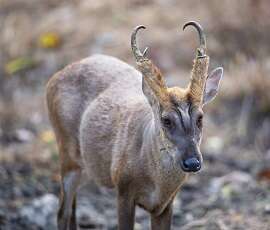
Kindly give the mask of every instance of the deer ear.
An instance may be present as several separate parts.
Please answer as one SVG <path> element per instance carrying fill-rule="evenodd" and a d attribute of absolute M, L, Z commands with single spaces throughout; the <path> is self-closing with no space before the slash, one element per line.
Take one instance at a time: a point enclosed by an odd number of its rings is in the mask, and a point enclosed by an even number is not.
<path fill-rule="evenodd" d="M 219 68 L 214 69 L 208 76 L 206 80 L 203 97 L 203 105 L 207 104 L 208 103 L 214 99 L 217 94 L 219 88 L 219 84 L 223 76 L 223 68 L 221 67 L 217 67 Z"/>

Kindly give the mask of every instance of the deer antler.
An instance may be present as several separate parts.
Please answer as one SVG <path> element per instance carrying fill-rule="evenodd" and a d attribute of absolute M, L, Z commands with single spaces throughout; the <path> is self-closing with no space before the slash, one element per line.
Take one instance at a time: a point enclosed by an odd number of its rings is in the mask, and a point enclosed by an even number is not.
<path fill-rule="evenodd" d="M 158 100 L 161 105 L 166 106 L 169 102 L 169 100 L 167 92 L 167 88 L 163 77 L 159 69 L 152 62 L 152 61 L 145 56 L 148 50 L 146 47 L 142 54 L 136 43 L 136 38 L 137 32 L 141 29 L 145 29 L 146 27 L 142 25 L 140 25 L 135 28 L 132 33 L 131 38 L 131 46 L 138 68 L 142 74 L 143 76 L 143 84 L 144 92 L 147 92 L 146 88 L 148 88 L 151 93 L 153 93 Z"/>
<path fill-rule="evenodd" d="M 131 37 L 131 47 L 134 55 L 137 62 L 143 60 L 141 59 L 145 59 L 145 56 L 148 50 L 148 48 L 147 46 L 143 52 L 142 54 L 140 50 L 141 49 L 139 49 L 137 44 L 136 39 L 137 32 L 141 29 L 145 29 L 147 28 L 143 25 L 140 25 L 136 27 L 133 31 Z"/>
<path fill-rule="evenodd" d="M 183 27 L 183 31 L 187 26 L 194 26 L 198 32 L 199 36 L 200 44 L 199 48 L 197 48 L 196 58 L 194 60 L 193 66 L 191 74 L 191 80 L 189 86 L 189 93 L 191 98 L 195 104 L 201 104 L 203 100 L 203 96 L 205 84 L 208 72 L 209 61 L 209 57 L 206 54 L 206 38 L 202 28 L 199 23 L 198 23 L 194 21 L 191 21 L 186 23 Z"/>
<path fill-rule="evenodd" d="M 199 36 L 200 46 L 198 49 L 198 57 L 203 57 L 207 55 L 205 55 L 206 47 L 206 37 L 204 32 L 203 29 L 200 24 L 194 21 L 190 21 L 190 22 L 185 23 L 183 27 L 183 31 L 184 31 L 186 27 L 190 26 L 190 25 L 195 27 L 198 32 Z"/>

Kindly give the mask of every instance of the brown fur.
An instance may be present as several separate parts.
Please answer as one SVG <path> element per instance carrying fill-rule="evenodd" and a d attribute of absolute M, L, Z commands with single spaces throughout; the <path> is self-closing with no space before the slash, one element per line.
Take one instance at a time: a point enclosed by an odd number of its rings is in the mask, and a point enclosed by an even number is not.
<path fill-rule="evenodd" d="M 189 91 L 186 89 L 181 88 L 177 87 L 172 87 L 167 89 L 170 96 L 170 100 L 174 103 L 172 104 L 176 104 L 183 101 L 188 101 Z"/>
<path fill-rule="evenodd" d="M 174 87 L 170 89 L 166 87 L 165 81 L 159 69 L 148 59 L 144 59 L 137 63 L 139 69 L 142 73 L 148 85 L 155 94 L 159 102 L 163 108 L 168 108 L 174 105 L 170 102 L 175 101 L 190 100 L 195 105 L 200 106 L 202 102 L 204 89 L 205 84 L 208 72 L 209 61 L 209 57 L 208 56 L 201 58 L 196 58 L 193 63 L 193 67 L 191 73 L 191 79 L 190 83 L 187 88 L 183 89 L 178 87 Z"/>
<path fill-rule="evenodd" d="M 148 59 L 144 59 L 140 62 L 137 62 L 138 67 L 141 72 L 144 76 L 144 80 L 146 81 L 148 85 L 154 93 L 158 100 L 161 105 L 165 108 L 169 107 L 170 105 L 170 99 L 165 82 L 163 77 L 159 69 Z"/>

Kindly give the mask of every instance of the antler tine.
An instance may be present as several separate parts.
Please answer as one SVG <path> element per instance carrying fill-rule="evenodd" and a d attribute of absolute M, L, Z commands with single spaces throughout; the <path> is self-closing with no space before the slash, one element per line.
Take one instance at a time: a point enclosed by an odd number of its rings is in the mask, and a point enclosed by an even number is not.
<path fill-rule="evenodd" d="M 143 25 L 140 25 L 136 27 L 135 28 L 132 33 L 131 38 L 131 47 L 136 60 L 137 61 L 139 61 L 145 58 L 145 56 L 148 50 L 148 48 L 147 46 L 142 54 L 140 50 L 141 49 L 139 49 L 137 44 L 136 39 L 137 32 L 141 29 L 145 29 L 147 28 Z"/>
<path fill-rule="evenodd" d="M 198 22 L 194 21 L 190 21 L 186 23 L 185 23 L 183 27 L 183 29 L 184 31 L 187 26 L 194 26 L 196 29 L 199 35 L 200 45 L 200 46 L 198 50 L 198 57 L 205 57 L 206 55 L 205 56 L 206 44 L 206 37 L 202 27 L 201 26 Z"/>

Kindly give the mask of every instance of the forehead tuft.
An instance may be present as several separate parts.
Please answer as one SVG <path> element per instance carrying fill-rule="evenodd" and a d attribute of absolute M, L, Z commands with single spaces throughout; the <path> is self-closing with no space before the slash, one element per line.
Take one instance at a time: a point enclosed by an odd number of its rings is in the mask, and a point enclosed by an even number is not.
<path fill-rule="evenodd" d="M 171 87 L 173 88 L 168 88 L 168 90 L 171 102 L 173 103 L 171 104 L 177 105 L 182 104 L 184 102 L 189 102 L 187 90 L 179 87 Z"/>

